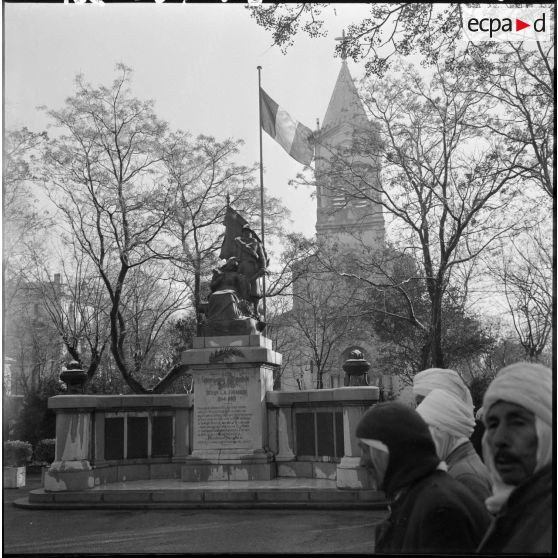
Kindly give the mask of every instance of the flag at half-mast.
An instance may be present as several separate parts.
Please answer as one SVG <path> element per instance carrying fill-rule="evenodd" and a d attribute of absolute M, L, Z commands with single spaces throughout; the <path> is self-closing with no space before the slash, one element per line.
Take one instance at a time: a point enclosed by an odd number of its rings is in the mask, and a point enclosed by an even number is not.
<path fill-rule="evenodd" d="M 261 127 L 265 131 L 281 145 L 289 155 L 299 162 L 305 165 L 309 165 L 314 156 L 314 151 L 313 134 L 311 130 L 294 119 L 281 107 L 260 87 Z"/>

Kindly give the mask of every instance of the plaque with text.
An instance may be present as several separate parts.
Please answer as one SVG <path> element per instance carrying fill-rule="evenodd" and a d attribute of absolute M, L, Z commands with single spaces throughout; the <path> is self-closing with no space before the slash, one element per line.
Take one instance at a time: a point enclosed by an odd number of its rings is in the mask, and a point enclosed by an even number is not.
<path fill-rule="evenodd" d="M 262 389 L 258 374 L 240 369 L 228 369 L 221 371 L 209 371 L 197 376 L 195 382 L 194 429 L 194 447 L 198 450 L 248 450 L 261 448 L 262 440 Z"/>

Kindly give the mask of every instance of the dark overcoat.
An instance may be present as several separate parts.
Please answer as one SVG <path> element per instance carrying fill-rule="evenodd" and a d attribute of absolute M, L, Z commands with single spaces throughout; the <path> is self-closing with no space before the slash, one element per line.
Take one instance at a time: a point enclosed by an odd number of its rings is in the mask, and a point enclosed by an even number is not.
<path fill-rule="evenodd" d="M 543 468 L 513 491 L 500 511 L 495 517 L 478 550 L 479 554 L 517 554 L 522 555 L 536 553 L 551 553 L 552 549 L 554 524 L 552 495 L 553 491 L 553 466 L 549 465 Z"/>
<path fill-rule="evenodd" d="M 436 470 L 419 479 L 396 495 L 391 505 L 391 514 L 389 519 L 377 528 L 376 537 L 376 553 L 399 554 L 472 554 L 481 540 L 490 522 L 490 517 L 483 504 L 463 485 L 451 477 L 446 472 Z"/>

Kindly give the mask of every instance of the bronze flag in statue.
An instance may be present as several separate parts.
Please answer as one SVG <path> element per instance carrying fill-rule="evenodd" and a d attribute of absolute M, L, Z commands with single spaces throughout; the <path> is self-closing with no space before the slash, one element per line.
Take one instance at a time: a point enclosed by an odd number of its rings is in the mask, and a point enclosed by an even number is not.
<path fill-rule="evenodd" d="M 241 248 L 235 240 L 236 238 L 241 236 L 243 226 L 248 224 L 246 220 L 229 205 L 227 205 L 224 223 L 226 229 L 219 257 L 226 260 L 231 257 L 236 257 L 240 259 L 241 255 Z"/>

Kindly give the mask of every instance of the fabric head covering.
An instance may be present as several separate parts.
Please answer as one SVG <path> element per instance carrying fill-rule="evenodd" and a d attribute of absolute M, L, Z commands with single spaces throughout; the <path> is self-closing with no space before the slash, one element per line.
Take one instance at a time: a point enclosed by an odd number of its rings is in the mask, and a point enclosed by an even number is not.
<path fill-rule="evenodd" d="M 389 463 L 385 475 L 383 487 L 389 498 L 399 490 L 411 484 L 416 480 L 434 471 L 437 467 L 440 461 L 436 453 L 436 449 L 427 425 L 416 410 L 398 402 L 377 403 L 362 416 L 357 426 L 355 434 L 357 438 L 380 441 L 387 446 L 389 453 Z"/>
<path fill-rule="evenodd" d="M 469 438 L 474 430 L 475 424 L 473 412 L 473 408 L 454 396 L 452 393 L 439 389 L 433 389 L 417 407 L 417 411 L 422 417 L 428 425 L 433 426 L 454 436 Z"/>
<path fill-rule="evenodd" d="M 449 392 L 439 389 L 433 389 L 417 407 L 417 411 L 429 426 L 438 454 L 441 459 L 446 459 L 454 449 L 468 440 L 474 430 L 475 422 L 473 414 L 473 408 L 462 401 Z"/>
<path fill-rule="evenodd" d="M 522 406 L 535 415 L 535 428 L 537 436 L 537 461 L 535 472 L 552 463 L 553 455 L 553 446 L 552 419 L 553 415 L 552 400 L 553 389 L 552 382 L 552 371 L 548 368 L 539 364 L 526 362 L 519 362 L 503 368 L 489 386 L 483 398 L 484 420 L 492 405 L 499 401 L 504 401 Z M 482 439 L 484 461 L 493 479 L 493 495 L 486 500 L 486 506 L 491 513 L 497 513 L 506 501 L 511 493 L 516 487 L 504 483 L 495 467 L 492 452 L 487 440 L 487 430 Z"/>
<path fill-rule="evenodd" d="M 552 426 L 552 395 L 553 391 L 552 380 L 552 372 L 549 368 L 535 363 L 521 362 L 507 366 L 500 371 L 489 386 L 484 396 L 483 407 L 486 413 L 495 402 L 502 400 L 522 406 L 532 412 L 548 425 Z"/>
<path fill-rule="evenodd" d="M 473 406 L 472 398 L 469 390 L 457 372 L 451 369 L 429 368 L 416 374 L 413 379 L 413 391 L 415 395 L 427 396 L 432 390 L 437 388 L 451 393 L 468 405 Z"/>

